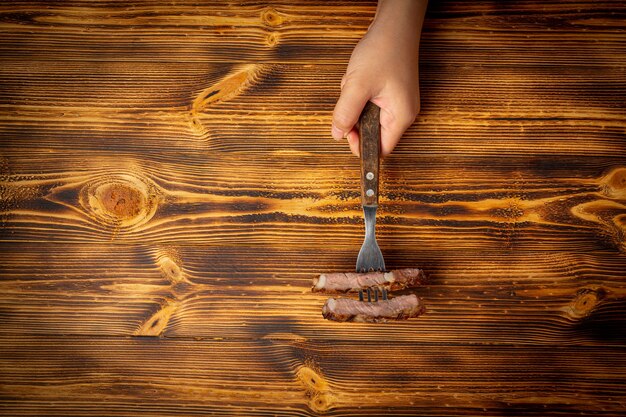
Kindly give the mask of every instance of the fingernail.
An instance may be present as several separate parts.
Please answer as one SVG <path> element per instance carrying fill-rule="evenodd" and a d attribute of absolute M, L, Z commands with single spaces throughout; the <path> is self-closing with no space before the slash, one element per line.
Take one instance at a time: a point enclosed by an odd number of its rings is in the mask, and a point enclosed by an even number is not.
<path fill-rule="evenodd" d="M 343 138 L 344 138 L 344 133 L 339 129 L 333 125 L 331 130 L 332 136 L 335 140 L 339 140 Z"/>

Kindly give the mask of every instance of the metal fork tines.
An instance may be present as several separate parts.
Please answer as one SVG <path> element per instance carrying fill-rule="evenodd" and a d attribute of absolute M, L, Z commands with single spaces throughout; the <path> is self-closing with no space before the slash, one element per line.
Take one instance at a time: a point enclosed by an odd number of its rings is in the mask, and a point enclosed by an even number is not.
<path fill-rule="evenodd" d="M 365 223 L 365 238 L 358 255 L 356 266 L 356 272 L 385 271 L 385 265 L 382 253 L 377 243 L 375 235 L 376 215 L 377 206 L 363 206 Z"/>
<path fill-rule="evenodd" d="M 383 288 L 376 287 L 366 288 L 367 298 L 367 302 L 372 302 L 372 291 L 373 289 L 374 301 L 374 302 L 378 302 L 379 300 L 378 291 L 382 292 L 381 293 L 382 300 L 387 300 L 388 296 L 387 289 L 383 287 Z M 364 295 L 363 290 L 359 290 L 359 301 L 364 301 Z"/>

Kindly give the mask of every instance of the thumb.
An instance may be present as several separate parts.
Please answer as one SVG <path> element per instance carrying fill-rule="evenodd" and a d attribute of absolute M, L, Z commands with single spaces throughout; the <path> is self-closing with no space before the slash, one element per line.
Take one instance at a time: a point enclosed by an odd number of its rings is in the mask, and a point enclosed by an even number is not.
<path fill-rule="evenodd" d="M 346 136 L 352 129 L 358 120 L 360 114 L 371 95 L 368 88 L 364 88 L 362 84 L 354 80 L 346 79 L 339 98 L 334 109 L 332 125 L 332 135 L 334 139 L 338 140 Z"/>

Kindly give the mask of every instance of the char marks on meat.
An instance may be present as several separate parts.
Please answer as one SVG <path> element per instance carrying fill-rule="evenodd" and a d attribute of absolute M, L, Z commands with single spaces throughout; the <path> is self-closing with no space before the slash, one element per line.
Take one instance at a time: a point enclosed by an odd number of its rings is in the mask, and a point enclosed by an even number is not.
<path fill-rule="evenodd" d="M 385 322 L 388 320 L 401 320 L 419 316 L 425 311 L 424 307 L 420 299 L 414 294 L 410 294 L 376 302 L 363 302 L 347 298 L 331 298 L 327 300 L 322 310 L 324 318 L 335 321 L 342 322 L 350 321 L 359 322 Z"/>
<path fill-rule="evenodd" d="M 426 277 L 424 273 L 421 269 L 413 268 L 408 268 L 387 272 L 349 273 L 333 273 L 323 274 L 313 280 L 312 292 L 317 292 L 340 293 L 375 287 L 383 287 L 391 291 L 395 291 L 420 286 L 426 281 Z"/>

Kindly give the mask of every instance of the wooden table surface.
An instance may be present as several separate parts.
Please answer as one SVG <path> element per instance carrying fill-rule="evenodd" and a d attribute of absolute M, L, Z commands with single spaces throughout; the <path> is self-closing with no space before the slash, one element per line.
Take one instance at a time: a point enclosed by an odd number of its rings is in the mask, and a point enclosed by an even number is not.
<path fill-rule="evenodd" d="M 423 266 L 432 282 L 417 291 L 429 309 L 420 319 L 383 325 L 332 323 L 321 318 L 324 296 L 309 293 L 311 279 L 320 272 L 352 270 L 364 234 L 359 203 L 358 160 L 329 136 L 331 114 L 351 51 L 374 17 L 375 1 L 238 1 L 22 1 L 0 3 L 0 251 L 0 414 L 5 415 L 385 415 L 624 415 L 626 409 L 626 5 L 620 1 L 431 1 L 422 38 L 421 63 L 422 112 L 393 154 L 383 162 L 378 238 L 389 268 Z"/>

